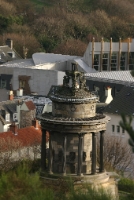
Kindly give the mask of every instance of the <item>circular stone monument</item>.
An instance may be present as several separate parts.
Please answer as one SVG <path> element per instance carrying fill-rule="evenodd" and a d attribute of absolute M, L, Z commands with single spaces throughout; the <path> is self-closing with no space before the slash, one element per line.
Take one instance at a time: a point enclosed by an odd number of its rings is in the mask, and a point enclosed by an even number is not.
<path fill-rule="evenodd" d="M 52 113 L 45 113 L 37 117 L 41 121 L 42 133 L 41 165 L 42 171 L 46 171 L 50 176 L 50 178 L 53 173 L 52 177 L 57 176 L 70 176 L 78 178 L 83 181 L 87 183 L 104 186 L 110 188 L 111 183 L 109 177 L 107 173 L 104 169 L 103 157 L 104 145 L 104 136 L 107 124 L 109 117 L 102 114 L 96 114 L 96 103 L 100 99 L 92 92 L 90 92 L 86 85 L 86 81 L 84 77 L 84 73 L 78 71 L 76 64 L 72 64 L 72 71 L 66 71 L 66 74 L 63 79 L 63 86 L 52 86 L 48 95 L 48 96 L 52 101 Z M 46 160 L 46 131 L 49 131 L 50 134 L 49 139 L 49 147 L 48 166 Z M 97 163 L 97 138 L 99 138 L 100 147 L 99 156 L 99 166 Z M 115 193 L 115 182 L 112 182 L 112 192 Z"/>

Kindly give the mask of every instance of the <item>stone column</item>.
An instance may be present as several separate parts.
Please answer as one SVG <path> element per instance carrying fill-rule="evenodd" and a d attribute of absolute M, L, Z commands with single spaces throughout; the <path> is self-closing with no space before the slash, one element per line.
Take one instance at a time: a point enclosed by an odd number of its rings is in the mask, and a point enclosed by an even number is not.
<path fill-rule="evenodd" d="M 63 139 L 63 168 L 62 166 L 63 175 L 66 175 L 66 147 L 67 139 L 67 135 L 65 135 Z"/>
<path fill-rule="evenodd" d="M 79 176 L 83 175 L 82 172 L 82 168 L 83 154 L 83 135 L 85 135 L 81 133 L 80 135 L 79 133 L 79 137 L 78 150 L 78 168 L 77 175 Z"/>
<path fill-rule="evenodd" d="M 41 167 L 42 171 L 45 171 L 46 169 L 46 130 L 42 129 L 42 137 L 41 150 Z"/>
<path fill-rule="evenodd" d="M 92 174 L 96 174 L 96 167 L 97 153 L 96 142 L 97 144 L 97 137 L 96 133 L 93 132 L 92 135 L 92 167 L 91 172 Z"/>
<path fill-rule="evenodd" d="M 104 172 L 104 135 L 105 131 L 100 131 L 100 167 L 99 172 Z"/>
<path fill-rule="evenodd" d="M 52 169 L 53 156 L 52 145 L 52 132 L 50 132 L 49 139 L 49 157 L 48 168 L 48 172 L 49 174 L 53 174 Z"/>

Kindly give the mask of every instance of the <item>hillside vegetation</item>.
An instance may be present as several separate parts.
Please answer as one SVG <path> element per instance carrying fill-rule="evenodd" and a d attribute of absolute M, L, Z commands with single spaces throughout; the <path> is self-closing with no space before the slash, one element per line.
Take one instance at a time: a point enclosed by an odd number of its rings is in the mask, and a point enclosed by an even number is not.
<path fill-rule="evenodd" d="M 46 52 L 50 52 L 82 56 L 87 46 L 88 42 L 92 40 L 94 36 L 96 41 L 100 41 L 102 36 L 107 42 L 112 37 L 114 41 L 118 41 L 120 37 L 123 39 L 130 37 L 134 37 L 134 0 L 112 0 L 57 0 L 59 1 L 51 0 L 23 0 L 22 2 L 19 0 L 0 0 L 0 45 L 3 45 L 7 37 L 13 39 L 14 43 L 14 47 L 23 58 L 23 45 L 28 49 L 28 58 L 35 52 L 43 51 Z"/>

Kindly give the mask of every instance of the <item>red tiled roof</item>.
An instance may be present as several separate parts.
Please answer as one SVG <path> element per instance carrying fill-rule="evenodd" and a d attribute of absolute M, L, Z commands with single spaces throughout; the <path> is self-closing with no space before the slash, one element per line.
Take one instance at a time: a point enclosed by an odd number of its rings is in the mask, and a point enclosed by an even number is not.
<path fill-rule="evenodd" d="M 36 129 L 32 126 L 24 128 L 21 129 L 18 129 L 17 134 L 16 136 L 12 131 L 4 132 L 0 133 L 0 139 L 2 138 L 4 139 L 9 138 L 17 140 L 21 143 L 23 147 L 28 146 L 36 145 L 41 144 L 41 138 L 42 134 L 41 129 Z"/>
<path fill-rule="evenodd" d="M 33 110 L 36 109 L 35 104 L 31 101 L 25 101 L 25 103 L 29 110 Z"/>

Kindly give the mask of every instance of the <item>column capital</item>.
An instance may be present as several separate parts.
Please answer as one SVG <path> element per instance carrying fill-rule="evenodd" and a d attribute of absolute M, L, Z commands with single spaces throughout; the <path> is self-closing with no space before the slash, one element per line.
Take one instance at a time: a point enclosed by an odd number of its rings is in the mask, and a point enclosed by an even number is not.
<path fill-rule="evenodd" d="M 97 136 L 98 133 L 96 132 L 91 132 L 92 134 L 92 136 Z"/>
<path fill-rule="evenodd" d="M 84 133 L 78 133 L 79 138 L 80 137 L 82 137 L 86 134 Z"/>
<path fill-rule="evenodd" d="M 102 134 L 106 132 L 106 131 L 107 130 L 103 130 L 99 132 Z"/>

